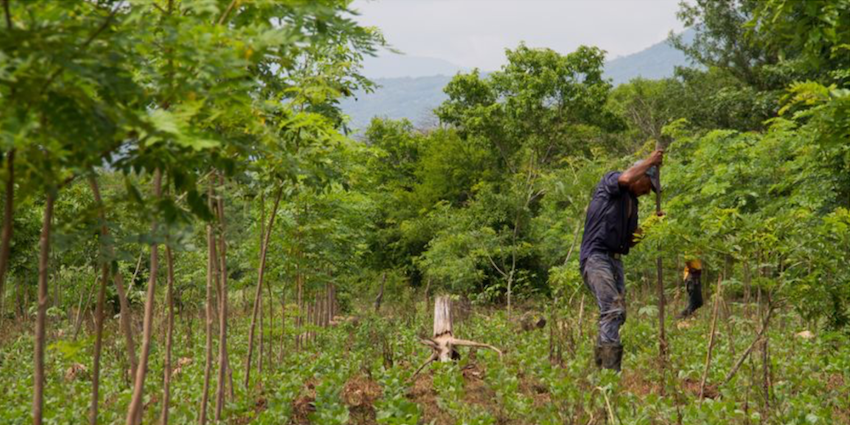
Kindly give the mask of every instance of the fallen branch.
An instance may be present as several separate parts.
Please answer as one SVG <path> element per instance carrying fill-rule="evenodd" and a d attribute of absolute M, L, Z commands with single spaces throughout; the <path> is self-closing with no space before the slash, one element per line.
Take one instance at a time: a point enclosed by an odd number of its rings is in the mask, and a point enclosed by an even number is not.
<path fill-rule="evenodd" d="M 412 376 L 411 379 L 415 378 L 421 371 L 423 369 L 428 365 L 437 359 L 438 357 L 436 353 L 432 353 L 430 357 L 418 368 L 417 369 Z"/>

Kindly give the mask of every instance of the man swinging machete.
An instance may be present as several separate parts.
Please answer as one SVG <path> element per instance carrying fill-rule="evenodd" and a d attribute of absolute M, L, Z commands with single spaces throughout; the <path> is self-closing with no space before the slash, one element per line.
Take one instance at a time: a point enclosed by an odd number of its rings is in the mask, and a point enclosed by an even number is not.
<path fill-rule="evenodd" d="M 588 207 L 582 243 L 580 249 L 580 269 L 585 284 L 595 297 L 599 308 L 598 337 L 594 353 L 596 366 L 620 371 L 623 352 L 619 331 L 626 319 L 624 271 L 621 257 L 629 253 L 630 248 L 634 246 L 642 232 L 638 227 L 638 197 L 648 194 L 652 190 L 657 192 L 661 190 L 658 167 L 662 164 L 663 150 L 654 150 L 646 159 L 637 162 L 625 172 L 614 171 L 606 173 L 595 189 Z"/>

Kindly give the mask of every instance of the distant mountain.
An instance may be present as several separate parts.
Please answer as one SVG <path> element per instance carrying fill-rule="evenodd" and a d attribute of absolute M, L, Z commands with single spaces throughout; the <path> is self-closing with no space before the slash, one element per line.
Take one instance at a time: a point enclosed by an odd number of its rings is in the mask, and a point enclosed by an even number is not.
<path fill-rule="evenodd" d="M 344 100 L 341 105 L 344 112 L 351 117 L 350 127 L 356 130 L 366 128 L 374 116 L 396 119 L 407 118 L 418 126 L 430 126 L 435 120 L 431 111 L 448 98 L 442 90 L 457 72 L 466 71 L 460 67 L 439 59 L 396 55 L 386 57 L 372 58 L 364 63 L 364 74 L 374 80 L 379 86 L 374 93 L 356 93 L 355 97 Z M 675 67 L 689 65 L 685 56 L 673 47 L 665 40 L 639 52 L 608 61 L 605 66 L 605 75 L 616 86 L 637 77 L 657 79 L 673 76 Z M 683 35 L 686 42 L 692 41 L 695 33 L 689 29 Z"/>
<path fill-rule="evenodd" d="M 453 77 L 444 75 L 413 78 L 408 77 L 400 78 L 378 78 L 373 81 L 380 86 L 372 93 L 355 92 L 355 97 L 343 100 L 341 105 L 343 111 L 351 117 L 350 128 L 357 130 L 366 128 L 373 117 L 397 119 L 407 118 L 417 126 L 426 126 L 434 121 L 432 110 L 448 98 L 442 90 Z"/>
<path fill-rule="evenodd" d="M 413 78 L 440 75 L 452 75 L 464 70 L 462 67 L 442 59 L 427 57 L 411 56 L 388 53 L 384 55 L 376 57 L 367 57 L 363 63 L 363 75 L 371 79 L 403 78 L 408 77 Z"/>
<path fill-rule="evenodd" d="M 665 40 L 639 52 L 611 60 L 606 63 L 604 76 L 611 79 L 615 86 L 629 81 L 634 78 L 639 77 L 650 79 L 659 79 L 672 76 L 674 71 L 675 67 L 689 65 L 688 61 L 684 54 L 673 47 Z M 683 40 L 687 43 L 692 43 L 696 32 L 689 29 L 683 33 Z"/>

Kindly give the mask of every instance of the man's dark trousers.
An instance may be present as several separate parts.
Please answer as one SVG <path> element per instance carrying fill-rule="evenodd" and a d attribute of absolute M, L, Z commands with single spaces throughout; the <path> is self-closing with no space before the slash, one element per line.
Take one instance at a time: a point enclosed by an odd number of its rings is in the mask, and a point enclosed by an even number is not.
<path fill-rule="evenodd" d="M 620 345 L 619 329 L 624 323 L 626 318 L 624 269 L 621 260 L 606 253 L 594 252 L 586 260 L 582 273 L 585 284 L 595 296 L 600 311 L 599 320 L 598 345 L 604 346 L 611 345 Z"/>

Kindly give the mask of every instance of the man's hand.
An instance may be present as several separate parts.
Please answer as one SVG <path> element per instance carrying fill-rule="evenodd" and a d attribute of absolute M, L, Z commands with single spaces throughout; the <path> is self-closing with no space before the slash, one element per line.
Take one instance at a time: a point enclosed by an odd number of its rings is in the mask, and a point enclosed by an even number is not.
<path fill-rule="evenodd" d="M 663 157 L 664 151 L 663 149 L 659 149 L 652 152 L 647 159 L 648 162 L 652 165 L 661 166 L 663 161 Z"/>
<path fill-rule="evenodd" d="M 643 229 L 639 227 L 638 227 L 633 234 L 631 238 L 629 246 L 632 247 L 636 246 L 642 239 L 643 237 Z"/>
<path fill-rule="evenodd" d="M 634 165 L 621 174 L 618 180 L 619 186 L 627 188 L 645 176 L 646 172 L 653 166 L 660 166 L 663 161 L 663 149 L 659 149 L 652 152 L 650 155 L 640 162 Z"/>

